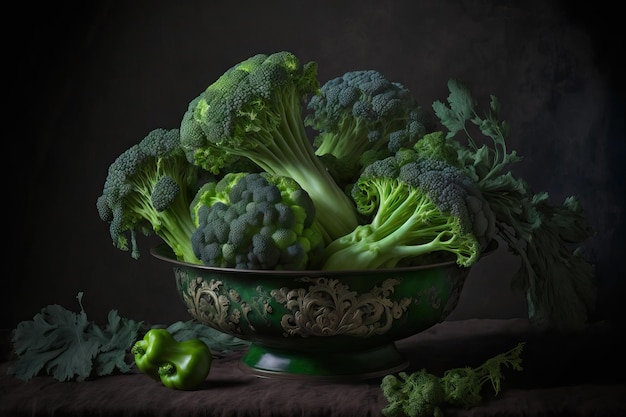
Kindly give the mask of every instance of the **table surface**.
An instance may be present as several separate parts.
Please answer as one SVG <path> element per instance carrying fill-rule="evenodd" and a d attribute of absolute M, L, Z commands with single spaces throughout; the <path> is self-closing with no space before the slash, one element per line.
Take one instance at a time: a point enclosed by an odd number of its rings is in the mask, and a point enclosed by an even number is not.
<path fill-rule="evenodd" d="M 622 339 L 624 335 L 623 329 L 604 323 L 594 323 L 582 332 L 568 335 L 555 334 L 535 329 L 525 319 L 489 320 L 445 321 L 415 336 L 398 341 L 396 345 L 411 363 L 405 372 L 413 372 L 423 368 L 437 375 L 452 367 L 477 366 L 493 355 L 504 352 L 524 341 L 522 372 L 506 368 L 501 392 L 496 396 L 486 389 L 482 405 L 470 409 L 444 408 L 445 417 L 464 416 L 626 416 L 626 383 Z M 6 373 L 11 362 L 0 363 L 0 416 L 14 417 L 27 416 L 183 416 L 227 417 L 270 416 L 275 417 L 362 416 L 382 416 L 381 411 L 388 402 L 380 389 L 380 379 L 346 382 L 328 382 L 257 377 L 241 371 L 237 365 L 244 352 L 239 351 L 214 359 L 209 376 L 199 390 L 186 392 L 169 389 L 135 370 L 131 373 L 107 376 L 83 382 L 59 382 L 48 376 L 38 376 L 28 381 L 21 381 Z"/>

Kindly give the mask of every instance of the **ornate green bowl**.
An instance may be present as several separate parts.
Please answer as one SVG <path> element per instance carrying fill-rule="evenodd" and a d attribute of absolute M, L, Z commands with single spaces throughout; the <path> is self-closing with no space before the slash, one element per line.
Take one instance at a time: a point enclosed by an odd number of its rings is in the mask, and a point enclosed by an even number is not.
<path fill-rule="evenodd" d="M 249 348 L 239 363 L 241 370 L 260 376 L 286 378 L 307 378 L 337 380 L 374 378 L 405 369 L 409 364 L 404 356 L 397 350 L 394 342 L 425 330 L 444 320 L 456 306 L 469 269 L 457 265 L 454 261 L 421 266 L 380 270 L 310 271 L 275 271 L 216 268 L 177 261 L 168 245 L 160 245 L 151 250 L 153 256 L 166 262 L 173 267 L 177 288 L 191 316 L 198 321 L 222 332 L 250 342 Z"/>

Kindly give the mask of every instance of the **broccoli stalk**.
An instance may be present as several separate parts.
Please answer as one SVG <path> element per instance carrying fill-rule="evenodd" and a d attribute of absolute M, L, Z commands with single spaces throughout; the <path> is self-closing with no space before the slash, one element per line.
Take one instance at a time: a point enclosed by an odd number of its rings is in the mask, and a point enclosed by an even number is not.
<path fill-rule="evenodd" d="M 352 232 L 333 241 L 325 248 L 326 260 L 322 269 L 360 269 L 393 268 L 400 262 L 433 252 L 444 251 L 454 254 L 459 265 L 470 266 L 478 260 L 482 250 L 491 239 L 493 231 L 493 215 L 471 181 L 461 171 L 442 161 L 423 159 L 406 159 L 406 150 L 396 156 L 377 161 L 365 168 L 352 190 L 352 196 L 360 213 L 371 216 L 370 222 L 359 226 Z"/>
<path fill-rule="evenodd" d="M 302 65 L 292 53 L 279 52 L 270 55 L 258 54 L 232 67 L 190 103 L 181 123 L 181 141 L 190 162 L 216 174 L 240 158 L 247 158 L 270 174 L 293 178 L 311 196 L 317 210 L 319 222 L 331 239 L 343 235 L 354 229 L 358 223 L 356 210 L 349 197 L 335 182 L 320 159 L 315 155 L 313 147 L 306 134 L 302 113 L 306 96 L 318 92 L 317 67 L 315 61 Z"/>
<path fill-rule="evenodd" d="M 109 224 L 110 232 L 114 246 L 123 251 L 131 250 L 131 256 L 136 259 L 140 257 L 136 236 L 138 232 L 147 235 L 157 235 L 171 248 L 179 260 L 195 263 L 199 263 L 193 252 L 190 239 L 195 227 L 189 211 L 189 206 L 195 195 L 199 168 L 188 163 L 184 152 L 180 146 L 178 129 L 165 130 L 159 128 L 151 131 L 143 139 L 120 154 L 110 166 L 102 193 L 98 198 L 96 204 L 101 219 Z"/>
<path fill-rule="evenodd" d="M 567 198 L 560 205 L 549 202 L 547 192 L 535 193 L 527 182 L 511 173 L 509 166 L 522 159 L 514 152 L 507 150 L 508 124 L 499 120 L 499 104 L 496 97 L 492 95 L 488 113 L 484 118 L 477 114 L 474 101 L 467 87 L 456 80 L 450 80 L 448 84 L 450 92 L 447 105 L 439 101 L 433 102 L 433 109 L 443 125 L 448 129 L 447 138 L 450 146 L 442 146 L 431 154 L 444 158 L 444 150 L 455 149 L 457 156 L 457 165 L 474 180 L 495 214 L 497 235 L 507 243 L 510 251 L 518 255 L 521 261 L 520 268 L 513 280 L 513 285 L 526 293 L 529 317 L 534 323 L 564 331 L 580 330 L 586 323 L 588 312 L 595 306 L 596 296 L 593 265 L 583 256 L 580 245 L 594 233 L 586 221 L 577 198 L 573 196 Z M 491 145 L 480 145 L 473 139 L 468 126 L 474 124 Z M 467 139 L 467 146 L 454 138 L 462 131 Z M 424 146 L 424 152 L 430 146 Z"/>

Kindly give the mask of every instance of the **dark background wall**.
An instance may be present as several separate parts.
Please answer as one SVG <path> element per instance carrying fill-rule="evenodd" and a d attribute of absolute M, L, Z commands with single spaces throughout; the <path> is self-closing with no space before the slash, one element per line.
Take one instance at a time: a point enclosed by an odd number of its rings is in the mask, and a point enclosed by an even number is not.
<path fill-rule="evenodd" d="M 102 322 L 113 307 L 123 316 L 158 324 L 189 319 L 176 291 L 171 269 L 147 253 L 155 239 L 140 240 L 145 255 L 138 261 L 112 247 L 107 226 L 99 218 L 94 206 L 113 158 L 153 129 L 177 127 L 189 101 L 232 65 L 256 53 L 290 50 L 304 61 L 317 60 L 322 82 L 351 70 L 373 68 L 408 87 L 425 107 L 448 96 L 446 81 L 455 77 L 467 83 L 480 102 L 486 105 L 490 93 L 498 96 L 512 133 L 509 145 L 526 159 L 515 168 L 537 190 L 548 191 L 556 203 L 571 194 L 578 195 L 597 234 L 584 249 L 597 266 L 600 301 L 592 320 L 620 318 L 624 279 L 624 99 L 623 68 L 616 65 L 625 48 L 618 34 L 617 14 L 597 1 L 580 8 L 567 2 L 460 0 L 430 1 L 183 1 L 103 1 L 67 5 L 50 2 L 15 13 L 16 25 L 6 34 L 5 83 L 10 98 L 5 102 L 6 143 L 4 212 L 7 252 L 3 282 L 1 328 L 14 328 L 20 320 L 29 320 L 49 303 L 77 309 L 76 293 L 84 291 L 83 304 L 90 319 Z M 524 317 L 527 311 L 523 295 L 508 288 L 518 261 L 503 248 L 474 267 L 463 292 L 461 302 L 450 319 Z"/>

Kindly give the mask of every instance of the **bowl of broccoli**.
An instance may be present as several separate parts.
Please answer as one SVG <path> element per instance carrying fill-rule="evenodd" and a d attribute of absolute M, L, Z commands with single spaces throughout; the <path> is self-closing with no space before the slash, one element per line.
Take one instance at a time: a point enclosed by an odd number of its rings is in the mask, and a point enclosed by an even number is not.
<path fill-rule="evenodd" d="M 177 289 L 190 315 L 197 321 L 232 336 L 250 342 L 248 349 L 239 362 L 239 367 L 245 372 L 268 377 L 325 379 L 364 379 L 378 377 L 406 368 L 409 364 L 403 354 L 396 349 L 395 341 L 418 333 L 444 320 L 455 308 L 470 268 L 461 266 L 454 260 L 415 266 L 358 270 L 262 270 L 214 267 L 179 261 L 167 245 L 162 244 L 151 249 L 152 255 L 173 267 Z"/>
<path fill-rule="evenodd" d="M 455 307 L 469 270 L 501 241 L 522 260 L 514 285 L 527 293 L 530 320 L 566 330 L 581 328 L 594 302 L 593 268 L 581 254 L 578 246 L 593 234 L 575 197 L 569 197 L 560 205 L 549 202 L 547 193 L 534 193 L 526 181 L 512 173 L 510 166 L 522 159 L 505 145 L 509 126 L 499 119 L 499 103 L 493 95 L 487 112 L 481 117 L 467 87 L 450 79 L 448 103 L 433 102 L 431 116 L 418 104 L 408 89 L 375 70 L 354 70 L 320 84 L 315 61 L 302 62 L 292 53 L 285 51 L 256 55 L 235 64 L 189 102 L 178 127 L 154 129 L 112 161 L 96 205 L 100 218 L 108 224 L 113 246 L 140 259 L 140 235 L 157 235 L 163 242 L 150 252 L 174 270 L 177 288 L 191 315 L 200 322 L 251 343 L 241 362 L 242 369 L 264 376 L 331 378 L 374 377 L 404 368 L 407 364 L 393 342 L 422 331 L 445 319 Z"/>

